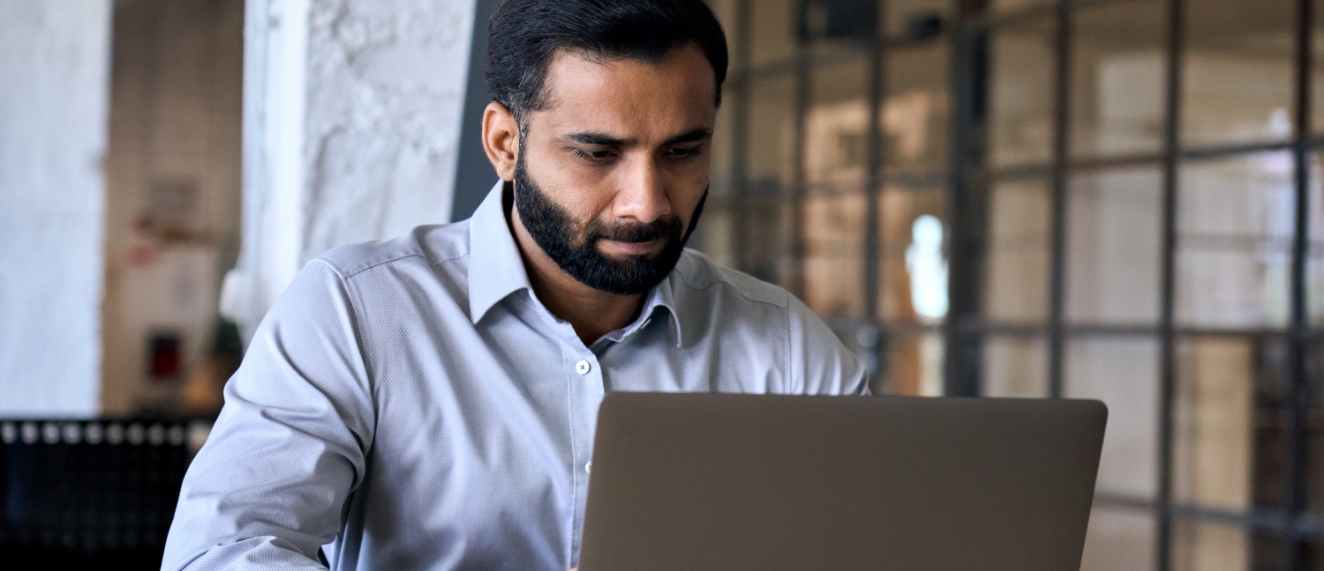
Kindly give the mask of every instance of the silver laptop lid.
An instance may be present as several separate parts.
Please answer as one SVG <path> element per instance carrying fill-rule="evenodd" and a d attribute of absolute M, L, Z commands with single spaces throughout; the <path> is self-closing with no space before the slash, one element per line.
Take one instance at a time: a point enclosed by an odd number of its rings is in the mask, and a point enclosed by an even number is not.
<path fill-rule="evenodd" d="M 1101 402 L 1072 400 L 819 397 L 693 394 L 611 393 L 601 405 L 588 496 L 580 564 L 580 571 L 886 570 L 893 571 L 1075 571 L 1079 568 L 1107 413 Z"/>

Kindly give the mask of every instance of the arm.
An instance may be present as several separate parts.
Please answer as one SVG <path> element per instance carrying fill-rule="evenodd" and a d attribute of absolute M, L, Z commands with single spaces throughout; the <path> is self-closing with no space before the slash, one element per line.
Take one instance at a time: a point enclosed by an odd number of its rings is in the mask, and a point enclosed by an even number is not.
<path fill-rule="evenodd" d="M 802 379 L 803 385 L 799 388 L 800 394 L 819 395 L 870 395 L 868 384 L 869 376 L 867 368 L 856 354 L 844 346 L 833 331 L 805 305 L 793 296 L 789 296 L 789 302 L 787 310 L 790 335 L 790 369 L 793 378 Z"/>
<path fill-rule="evenodd" d="M 374 423 L 373 397 L 359 341 L 357 317 L 341 276 L 323 261 L 314 261 L 301 271 L 260 325 L 238 371 L 225 387 L 225 405 L 207 442 L 188 469 L 166 546 L 162 569 L 324 569 L 318 561 L 318 548 L 334 539 L 340 528 L 342 509 L 351 491 L 362 481 Z"/>

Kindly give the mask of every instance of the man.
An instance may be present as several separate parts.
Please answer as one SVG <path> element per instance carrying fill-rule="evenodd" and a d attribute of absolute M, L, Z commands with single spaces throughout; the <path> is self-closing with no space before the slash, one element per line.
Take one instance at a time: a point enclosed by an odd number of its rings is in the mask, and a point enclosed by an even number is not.
<path fill-rule="evenodd" d="M 707 189 L 711 138 L 728 58 L 721 27 L 701 0 L 510 0 L 498 8 L 491 21 L 488 84 L 494 99 L 483 118 L 483 144 L 501 180 L 468 222 L 419 228 L 398 240 L 339 248 L 308 264 L 266 318 L 226 390 L 226 403 L 214 431 L 188 472 L 166 549 L 164 569 L 316 569 L 323 554 L 336 569 L 493 569 L 562 571 L 577 565 L 597 406 L 607 390 L 836 394 L 864 394 L 866 373 L 859 362 L 806 307 L 784 291 L 717 265 L 683 246 L 699 217 Z"/>

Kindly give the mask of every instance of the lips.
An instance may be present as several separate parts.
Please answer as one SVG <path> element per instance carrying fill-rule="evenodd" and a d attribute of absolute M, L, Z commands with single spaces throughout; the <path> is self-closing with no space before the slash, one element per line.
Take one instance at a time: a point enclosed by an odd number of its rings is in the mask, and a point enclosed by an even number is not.
<path fill-rule="evenodd" d="M 655 239 L 642 242 L 629 242 L 604 239 L 600 239 L 600 245 L 605 247 L 608 254 L 614 253 L 618 252 L 625 255 L 636 256 L 648 255 L 654 252 L 661 241 L 660 239 Z"/>

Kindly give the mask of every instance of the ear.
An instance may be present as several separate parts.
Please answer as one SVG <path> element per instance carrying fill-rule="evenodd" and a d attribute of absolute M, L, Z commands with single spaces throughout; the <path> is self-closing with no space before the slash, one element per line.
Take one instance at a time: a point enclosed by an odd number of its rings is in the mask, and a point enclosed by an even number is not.
<path fill-rule="evenodd" d="M 482 125 L 482 139 L 485 152 L 500 178 L 508 182 L 514 179 L 515 167 L 519 151 L 519 131 L 518 124 L 513 115 L 505 106 L 497 102 L 491 102 L 485 108 Z"/>

